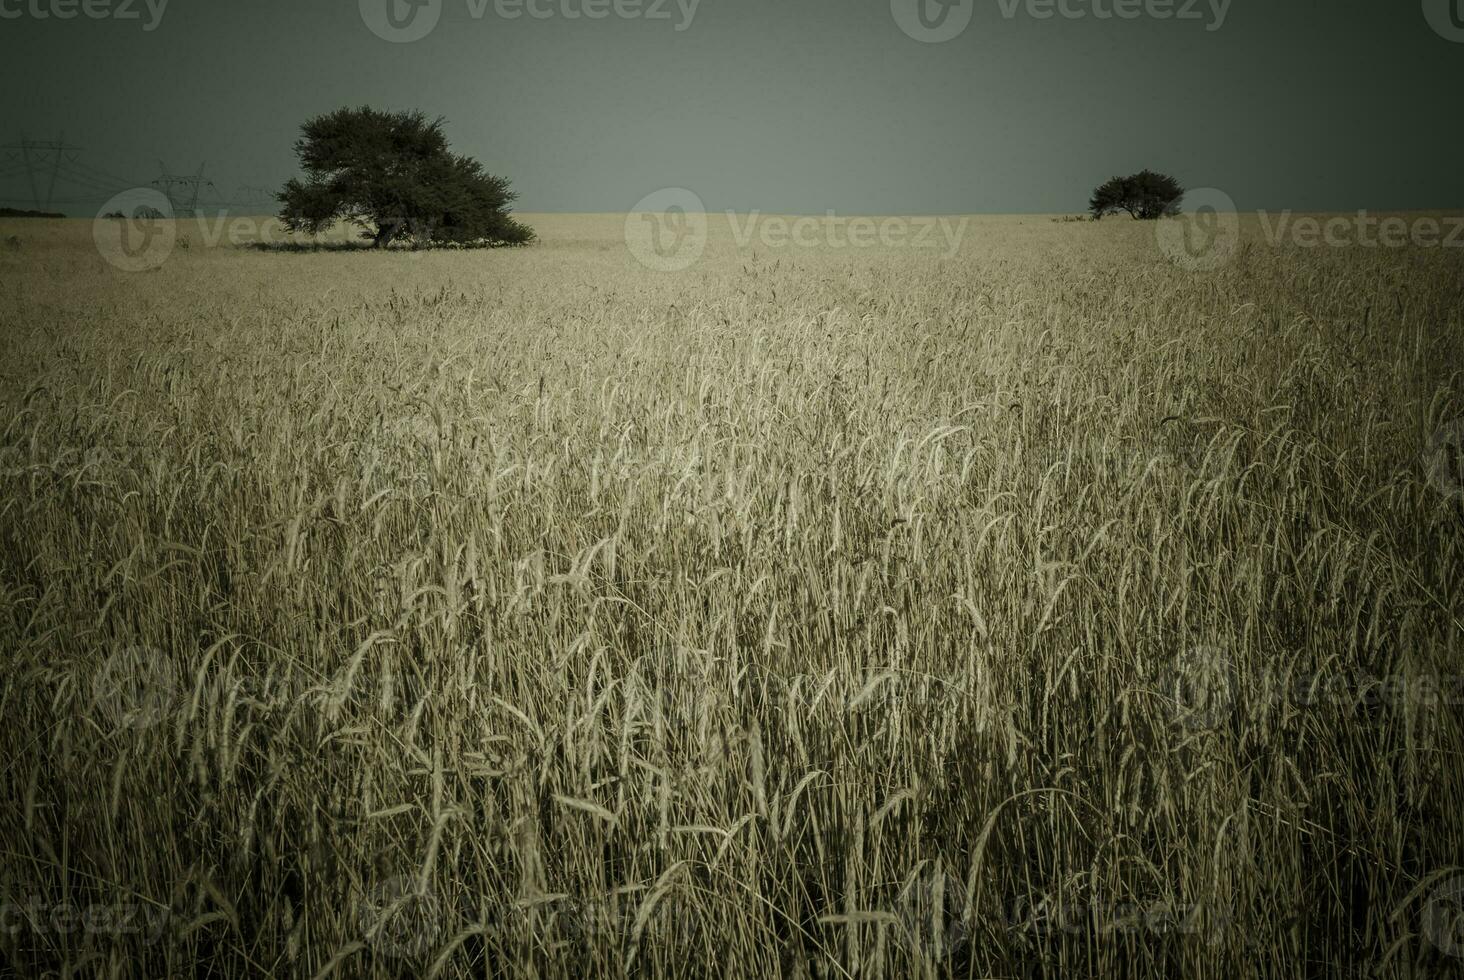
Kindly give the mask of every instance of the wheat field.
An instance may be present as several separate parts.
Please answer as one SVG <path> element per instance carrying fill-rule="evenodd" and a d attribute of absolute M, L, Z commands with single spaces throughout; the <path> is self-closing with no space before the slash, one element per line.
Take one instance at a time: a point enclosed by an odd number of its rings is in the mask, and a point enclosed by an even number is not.
<path fill-rule="evenodd" d="M 1464 249 L 1272 246 L 1249 224 L 1233 262 L 1204 274 L 1169 263 L 1142 222 L 975 217 L 958 250 L 743 245 L 717 221 L 702 261 L 674 274 L 644 269 L 625 247 L 623 216 L 527 215 L 541 242 L 524 250 L 373 252 L 251 250 L 186 231 L 162 267 L 131 275 L 102 261 L 89 222 L 0 221 L 0 583 L 1 959 L 20 977 L 549 977 L 1448 977 L 1464 975 L 1464 545 Z"/>

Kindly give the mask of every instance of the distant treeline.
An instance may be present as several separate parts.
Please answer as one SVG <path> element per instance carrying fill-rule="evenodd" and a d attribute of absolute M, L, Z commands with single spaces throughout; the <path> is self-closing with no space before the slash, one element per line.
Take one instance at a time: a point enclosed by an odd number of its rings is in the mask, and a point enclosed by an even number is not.
<path fill-rule="evenodd" d="M 0 207 L 0 218 L 64 218 L 65 214 L 30 210 L 21 210 L 5 207 Z"/>

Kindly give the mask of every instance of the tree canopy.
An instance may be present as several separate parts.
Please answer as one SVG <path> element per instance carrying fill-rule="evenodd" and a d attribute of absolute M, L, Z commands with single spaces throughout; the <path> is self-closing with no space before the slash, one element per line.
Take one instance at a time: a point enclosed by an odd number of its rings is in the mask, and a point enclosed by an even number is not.
<path fill-rule="evenodd" d="M 1146 169 L 1137 174 L 1111 178 L 1095 190 L 1089 204 L 1090 213 L 1096 221 L 1109 214 L 1124 212 L 1139 220 L 1152 220 L 1179 213 L 1179 206 L 1185 192 L 1182 186 L 1172 177 Z"/>
<path fill-rule="evenodd" d="M 315 234 L 341 219 L 359 224 L 377 249 L 405 239 L 416 245 L 448 244 L 520 245 L 534 241 L 533 230 L 511 218 L 508 207 L 515 198 L 507 180 L 487 173 L 478 161 L 452 152 L 443 131 L 443 119 L 429 120 L 421 111 L 387 112 L 366 108 L 342 109 L 306 121 L 294 148 L 306 176 L 290 180 L 279 195 L 282 221 L 289 230 Z"/>

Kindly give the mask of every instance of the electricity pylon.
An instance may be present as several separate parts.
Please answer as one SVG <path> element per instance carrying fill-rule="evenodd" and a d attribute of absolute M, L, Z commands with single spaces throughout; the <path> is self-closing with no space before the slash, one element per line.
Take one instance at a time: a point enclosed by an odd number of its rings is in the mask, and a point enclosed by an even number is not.
<path fill-rule="evenodd" d="M 166 165 L 160 161 L 161 176 L 151 182 L 155 186 L 160 187 L 172 206 L 175 217 L 190 218 L 195 216 L 201 189 L 205 187 L 218 192 L 212 181 L 204 177 L 205 163 L 201 164 L 197 175 L 177 175 L 168 173 Z M 180 191 L 180 195 L 175 197 L 175 188 Z"/>
<path fill-rule="evenodd" d="M 19 142 L 0 147 L 5 152 L 7 160 L 13 161 L 18 157 L 23 161 L 31 191 L 33 204 L 37 210 L 49 211 L 53 200 L 57 178 L 64 163 L 75 163 L 81 147 L 66 144 L 63 132 L 55 141 L 30 140 L 23 136 Z M 50 171 L 44 201 L 40 196 L 36 178 L 38 169 L 49 164 Z"/>

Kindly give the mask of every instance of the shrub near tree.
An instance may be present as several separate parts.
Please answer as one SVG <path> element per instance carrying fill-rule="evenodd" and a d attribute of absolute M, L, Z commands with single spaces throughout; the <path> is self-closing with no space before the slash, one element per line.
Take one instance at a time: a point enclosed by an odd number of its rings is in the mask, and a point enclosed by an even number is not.
<path fill-rule="evenodd" d="M 1179 213 L 1181 201 L 1185 193 L 1184 188 L 1171 176 L 1147 170 L 1127 177 L 1113 177 L 1097 188 L 1090 199 L 1089 209 L 1093 220 L 1099 220 L 1107 215 L 1124 212 L 1139 220 L 1154 220 Z"/>
<path fill-rule="evenodd" d="M 278 198 L 282 206 L 281 221 L 290 231 L 316 234 L 342 219 L 360 225 L 376 249 L 403 239 L 419 246 L 452 244 L 521 245 L 534 241 L 534 231 L 510 217 L 509 206 L 515 197 L 506 179 L 486 173 L 479 161 L 451 152 L 440 119 L 429 121 L 421 111 L 387 112 L 364 108 L 341 110 L 309 120 L 294 147 L 306 176 L 288 181 Z"/>

